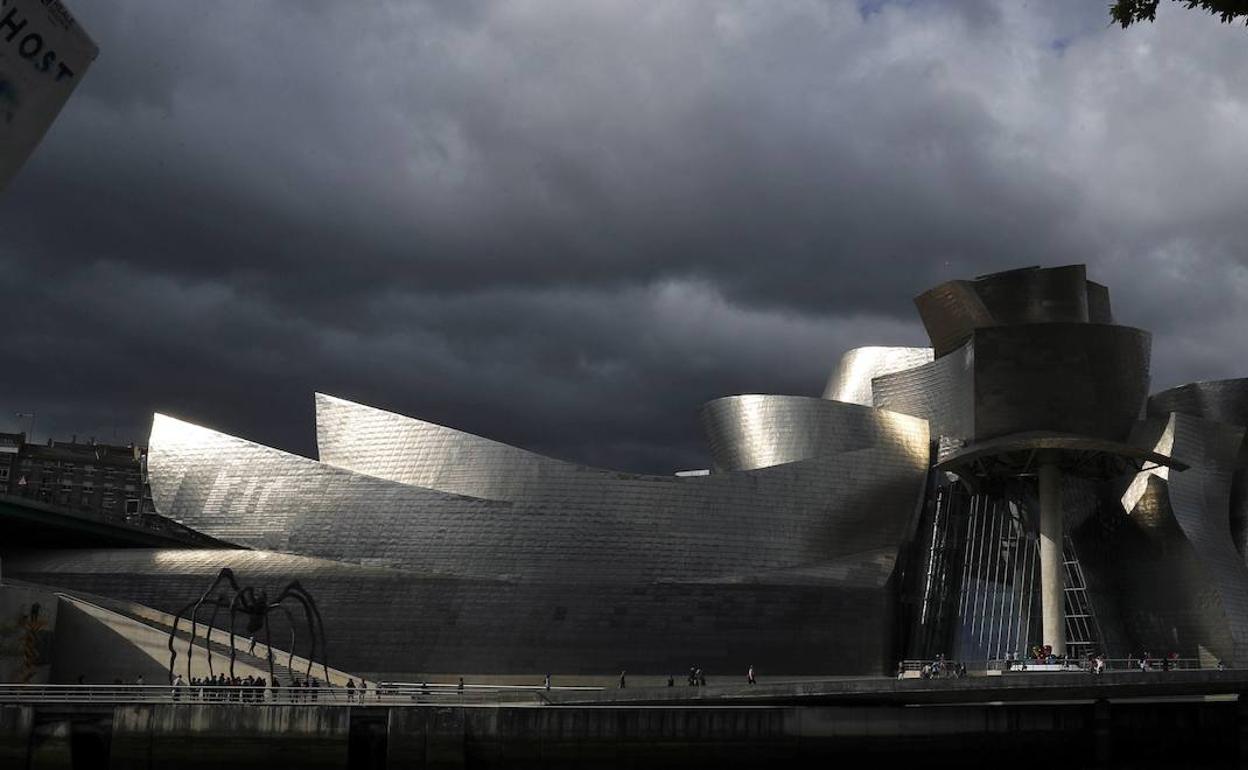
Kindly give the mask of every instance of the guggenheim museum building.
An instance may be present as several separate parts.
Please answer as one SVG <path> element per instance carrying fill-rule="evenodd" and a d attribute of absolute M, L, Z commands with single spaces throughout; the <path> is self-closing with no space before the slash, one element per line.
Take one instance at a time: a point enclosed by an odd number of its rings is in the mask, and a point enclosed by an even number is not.
<path fill-rule="evenodd" d="M 833 367 L 821 395 L 726 395 L 699 410 L 713 466 L 701 475 L 639 475 L 565 462 L 412 417 L 322 394 L 315 395 L 317 458 L 300 457 L 162 414 L 155 415 L 148 444 L 147 478 L 157 512 L 231 547 L 212 549 L 26 549 L 4 555 L 6 577 L 177 613 L 228 566 L 243 584 L 276 590 L 296 579 L 313 595 L 322 614 L 330 666 L 374 679 L 492 675 L 666 675 L 698 667 L 736 676 L 752 664 L 771 675 L 886 674 L 903 658 L 999 659 L 1044 645 L 1071 655 L 1165 653 L 1248 666 L 1248 379 L 1193 383 L 1149 395 L 1150 334 L 1115 322 L 1108 292 L 1079 266 L 1023 269 L 941 284 L 914 299 L 931 348 L 863 347 L 847 351 Z"/>

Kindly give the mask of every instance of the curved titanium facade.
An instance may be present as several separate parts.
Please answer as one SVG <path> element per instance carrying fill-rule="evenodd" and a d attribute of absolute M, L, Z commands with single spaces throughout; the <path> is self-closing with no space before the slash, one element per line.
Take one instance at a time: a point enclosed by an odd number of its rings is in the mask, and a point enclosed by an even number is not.
<path fill-rule="evenodd" d="M 920 295 L 915 302 L 933 344 L 936 356 L 940 357 L 962 345 L 976 329 L 1008 325 L 1047 323 L 1078 323 L 1113 324 L 1107 288 L 1086 279 L 1086 269 L 1082 264 L 1055 268 L 1028 268 L 986 275 L 972 281 L 958 280 L 944 283 Z"/>
<path fill-rule="evenodd" d="M 1189 383 L 1154 394 L 1148 400 L 1148 414 L 1153 417 L 1162 416 L 1175 412 L 1248 429 L 1248 378 Z M 1241 445 L 1232 482 L 1230 500 L 1230 526 L 1232 538 L 1237 551 L 1248 561 L 1248 434 Z"/>
<path fill-rule="evenodd" d="M 912 443 L 917 436 L 927 436 L 926 424 L 915 417 L 844 403 L 800 396 L 743 395 L 722 398 L 706 403 L 701 410 L 701 420 L 709 442 L 714 468 L 717 472 L 751 470 L 872 447 Z"/>
<path fill-rule="evenodd" d="M 1233 546 L 1227 529 L 1231 477 L 1244 433 L 1244 429 L 1175 413 L 1167 419 L 1153 419 L 1139 425 L 1134 439 L 1190 465 L 1182 472 L 1161 468 L 1137 474 L 1121 500 L 1129 515 L 1120 520 L 1107 547 L 1113 552 L 1107 561 L 1118 579 L 1112 581 L 1122 596 L 1119 611 L 1127 636 L 1144 650 L 1175 650 L 1184 655 L 1231 661 L 1248 659 L 1248 569 Z"/>
<path fill-rule="evenodd" d="M 546 489 L 557 488 L 590 479 L 648 478 L 564 462 L 495 441 L 436 424 L 319 393 L 315 395 L 318 456 L 323 463 L 359 473 L 454 494 L 497 500 L 516 500 L 531 497 Z"/>
<path fill-rule="evenodd" d="M 1152 337 L 1148 333 L 1131 327 L 1090 324 L 1047 323 L 991 327 L 973 330 L 970 339 L 961 347 L 927 365 L 875 379 L 876 407 L 927 418 L 935 434 L 957 442 L 972 443 L 1007 435 L 1028 432 L 1063 433 L 1124 442 L 1146 403 Z"/>
<path fill-rule="evenodd" d="M 932 362 L 915 368 L 877 377 L 873 382 L 874 404 L 877 408 L 910 415 L 924 419 L 929 423 L 931 433 L 939 442 L 939 456 L 943 458 L 972 439 L 974 432 L 974 368 L 975 360 L 973 346 L 968 342 L 959 349 Z"/>
<path fill-rule="evenodd" d="M 571 583 L 479 579 L 368 567 L 265 551 L 122 551 L 56 551 L 5 557 L 5 573 L 42 584 L 124 599 L 173 613 L 203 592 L 223 565 L 233 569 L 242 584 L 273 591 L 296 578 L 313 594 L 324 617 L 330 665 L 378 680 L 419 681 L 427 676 L 506 675 L 525 677 L 525 683 L 539 683 L 543 674 L 612 676 L 625 669 L 634 674 L 679 674 L 693 664 L 703 667 L 712 681 L 736 680 L 751 662 L 770 675 L 851 672 L 881 672 L 892 666 L 886 641 L 894 631 L 884 595 L 871 576 L 858 580 L 849 569 L 839 587 L 831 589 L 825 584 L 673 581 L 626 584 L 596 581 L 591 574 Z M 279 619 L 274 638 L 285 637 Z"/>
<path fill-rule="evenodd" d="M 825 399 L 866 406 L 874 406 L 872 380 L 876 377 L 921 366 L 934 360 L 932 348 L 910 347 L 872 347 L 852 348 L 844 354 L 829 377 L 822 397 Z"/>
<path fill-rule="evenodd" d="M 1165 417 L 1174 412 L 1201 418 L 1206 420 L 1248 427 L 1248 378 L 1232 379 L 1189 383 L 1162 391 L 1148 398 L 1148 413 L 1150 417 Z"/>
<path fill-rule="evenodd" d="M 996 327 L 976 330 L 972 337 L 975 362 L 975 439 L 979 440 L 1026 431 L 1043 431 L 1075 434 L 1124 442 L 1143 409 L 1148 391 L 1152 336 L 1143 330 L 1122 326 L 1087 324 L 1048 323 Z"/>
<path fill-rule="evenodd" d="M 349 606 L 330 606 L 318 597 L 367 567 L 401 573 L 387 591 L 408 597 L 381 616 L 389 633 L 406 622 L 392 619 L 397 612 L 418 616 L 443 593 L 464 600 L 415 669 L 395 657 L 412 654 L 405 643 L 360 656 L 361 671 L 467 670 L 461 659 L 496 673 L 539 671 L 539 650 L 554 671 L 597 673 L 630 659 L 638 671 L 689 651 L 690 639 L 712 646 L 696 659 L 727 661 L 731 651 L 787 647 L 805 670 L 876 671 L 884 664 L 894 616 L 890 579 L 922 498 L 928 462 L 928 436 L 924 422 L 897 415 L 895 432 L 865 448 L 764 469 L 686 478 L 593 473 L 534 474 L 508 492 L 514 500 L 490 500 L 444 492 L 366 475 L 267 448 L 161 415 L 154 421 L 148 465 L 158 510 L 198 530 L 262 550 L 333 560 L 334 571 L 318 565 L 304 581 L 320 600 L 327 623 L 345 633 L 359 618 Z M 164 562 L 157 561 L 132 580 L 160 592 Z M 466 462 L 459 483 L 472 484 L 473 473 L 510 473 L 497 465 L 474 469 Z M 810 399 L 825 407 L 870 415 L 872 410 Z M 164 608 L 174 599 L 147 595 L 132 598 Z M 430 456 L 417 451 L 397 458 L 400 467 Z M 852 625 L 865 641 L 847 644 L 843 629 Z M 86 578 L 77 588 L 105 592 Z M 367 581 L 339 595 L 372 589 Z M 726 622 L 734 606 L 747 615 Z M 386 452 L 404 446 L 390 441 Z"/>
<path fill-rule="evenodd" d="M 159 415 L 154 422 L 148 462 L 157 509 L 193 528 L 239 544 L 306 555 L 455 574 L 524 579 L 577 574 L 579 569 L 602 580 L 709 579 L 727 576 L 770 575 L 787 568 L 808 568 L 853 554 L 895 548 L 921 497 L 927 462 L 927 433 L 920 429 L 890 445 L 758 471 L 700 477 L 627 477 L 554 484 L 528 502 L 500 502 L 449 494 L 349 472 Z M 764 527 L 756 517 L 759 510 L 769 511 Z"/>

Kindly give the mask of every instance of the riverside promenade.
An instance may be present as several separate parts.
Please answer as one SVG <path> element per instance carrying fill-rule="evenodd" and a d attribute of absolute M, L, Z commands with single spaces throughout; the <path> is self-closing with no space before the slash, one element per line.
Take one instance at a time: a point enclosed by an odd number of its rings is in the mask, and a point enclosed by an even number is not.
<path fill-rule="evenodd" d="M 1241 704 L 1238 693 L 1248 692 L 1248 671 L 1119 672 L 1098 677 L 1077 673 L 1021 673 L 942 680 L 868 678 L 692 687 L 615 689 L 515 687 L 452 689 L 445 687 L 384 688 L 362 701 L 336 688 L 295 694 L 281 690 L 254 701 L 199 700 L 163 687 L 0 687 L 0 767 L 153 768 L 424 768 L 715 767 L 815 766 L 838 760 L 915 762 L 925 767 L 1040 767 L 1059 760 L 1064 767 L 1241 767 L 1248 752 L 1248 698 Z"/>

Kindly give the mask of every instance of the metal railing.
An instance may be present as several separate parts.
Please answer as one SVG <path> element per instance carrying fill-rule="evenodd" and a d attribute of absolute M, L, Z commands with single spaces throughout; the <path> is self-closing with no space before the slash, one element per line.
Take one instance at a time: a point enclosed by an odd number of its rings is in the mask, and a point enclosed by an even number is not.
<path fill-rule="evenodd" d="M 1185 670 L 1216 670 L 1216 666 L 1204 665 L 1199 658 L 1133 658 L 1103 658 L 1101 673 L 1139 672 L 1163 672 Z M 1052 664 L 1045 659 L 1029 659 L 1003 660 L 989 661 L 989 670 L 1006 672 L 1039 671 L 1080 671 L 1088 673 L 1096 673 L 1094 662 L 1084 659 L 1055 660 Z"/>
<path fill-rule="evenodd" d="M 1022 659 L 961 662 L 967 676 L 995 675 L 1005 673 L 1022 673 L 1073 672 L 1096 673 L 1093 662 L 1085 659 L 1056 659 L 1049 663 L 1047 659 Z M 1199 658 L 1112 658 L 1105 658 L 1100 673 L 1189 671 L 1194 670 L 1217 670 L 1216 666 L 1205 665 Z M 904 660 L 899 663 L 897 674 L 898 679 L 919 678 L 938 679 L 959 678 L 959 662 L 947 660 Z"/>
<path fill-rule="evenodd" d="M 0 704 L 76 703 L 123 704 L 152 703 L 180 703 L 249 706 L 280 705 L 405 705 L 516 702 L 544 703 L 547 690 L 544 686 L 480 685 L 383 683 L 376 687 L 349 689 L 342 687 L 274 687 L 251 685 L 221 686 L 186 685 L 102 685 L 0 684 Z M 581 687 L 563 686 L 548 689 L 557 692 L 600 691 L 602 687 Z"/>

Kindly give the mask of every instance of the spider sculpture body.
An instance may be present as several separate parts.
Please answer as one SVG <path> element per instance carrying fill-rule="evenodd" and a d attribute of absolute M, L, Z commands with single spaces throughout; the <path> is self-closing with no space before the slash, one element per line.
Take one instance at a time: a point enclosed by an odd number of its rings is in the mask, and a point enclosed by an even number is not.
<path fill-rule="evenodd" d="M 287 669 L 293 674 L 297 623 L 285 603 L 293 602 L 301 608 L 309 638 L 305 679 L 309 677 L 319 655 L 326 683 L 330 682 L 322 618 L 312 597 L 297 580 L 288 583 L 271 602 L 266 591 L 240 586 L 231 568 L 223 568 L 206 591 L 196 600 L 189 603 L 176 614 L 168 642 L 170 654 L 169 676 L 171 683 L 174 677 L 177 654 L 175 646 L 180 622 L 189 614 L 191 630 L 186 663 L 186 680 L 192 680 L 192 657 L 200 623 L 199 614 L 206 604 L 212 607 L 205 634 L 205 647 L 210 675 L 215 675 L 212 653 L 212 634 L 219 611 L 225 608 L 229 613 L 229 676 L 233 678 L 236 655 L 236 617 L 241 613 L 244 617 L 246 631 L 251 641 L 251 651 L 258 636 L 263 633 L 267 656 L 270 683 L 276 683 L 269 616 L 276 611 L 282 613 L 288 622 L 289 638 Z"/>

